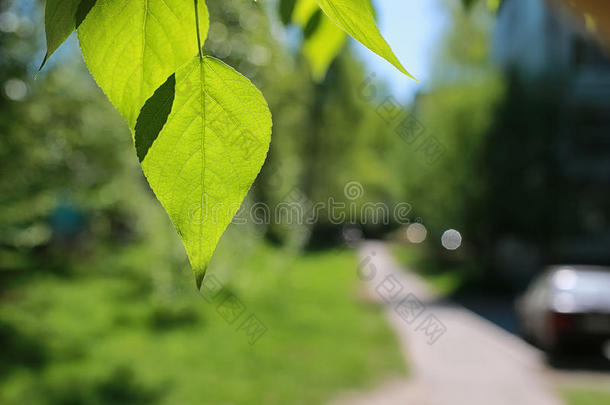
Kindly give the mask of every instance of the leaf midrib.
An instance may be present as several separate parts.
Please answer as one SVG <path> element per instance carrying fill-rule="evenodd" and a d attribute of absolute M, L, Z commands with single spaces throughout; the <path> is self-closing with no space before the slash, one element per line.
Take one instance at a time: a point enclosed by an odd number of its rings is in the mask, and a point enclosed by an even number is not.
<path fill-rule="evenodd" d="M 146 46 L 147 28 L 147 24 L 149 5 L 149 0 L 145 0 L 144 4 L 143 27 L 142 45 L 141 56 L 142 60 L 141 67 L 142 67 L 141 72 L 141 77 L 144 78 L 145 60 Z M 144 88 L 143 84 L 143 80 L 140 80 L 139 98 L 142 99 L 143 89 Z"/>
<path fill-rule="evenodd" d="M 201 99 L 202 117 L 201 152 L 202 156 L 201 179 L 202 190 L 200 200 L 200 218 L 203 218 L 204 201 L 204 196 L 206 188 L 205 185 L 205 170 L 206 162 L 205 147 L 206 125 L 206 115 L 205 94 L 206 78 L 203 58 L 199 58 L 200 76 L 201 74 L 200 87 L 201 85 L 200 91 Z M 199 256 L 203 257 L 202 253 L 203 247 L 203 225 L 200 220 L 198 225 L 199 229 Z"/>

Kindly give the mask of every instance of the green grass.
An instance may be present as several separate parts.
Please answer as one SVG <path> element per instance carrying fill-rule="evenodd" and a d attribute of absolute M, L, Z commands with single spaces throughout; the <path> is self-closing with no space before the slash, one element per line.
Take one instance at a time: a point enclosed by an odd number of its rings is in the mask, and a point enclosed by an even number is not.
<path fill-rule="evenodd" d="M 398 346 L 379 309 L 360 303 L 357 298 L 356 258 L 352 251 L 333 251 L 297 256 L 264 246 L 242 251 L 235 238 L 229 238 L 219 253 L 213 273 L 224 280 L 223 296 L 230 292 L 240 299 L 246 307 L 246 313 L 230 326 L 216 310 L 220 300 L 209 303 L 196 293 L 192 274 L 183 261 L 183 254 L 174 242 L 159 239 L 153 247 L 138 245 L 120 250 L 112 249 L 90 260 L 81 260 L 73 271 L 63 274 L 50 274 L 41 269 L 32 277 L 8 290 L 0 300 L 0 341 L 3 345 L 0 361 L 0 403 L 4 405 L 39 404 L 43 405 L 152 404 L 321 404 L 346 389 L 368 388 L 385 378 L 405 372 Z M 251 346 L 245 333 L 237 330 L 239 322 L 254 313 L 269 329 L 255 345 Z M 167 251 L 177 252 L 174 263 L 167 258 Z"/>
<path fill-rule="evenodd" d="M 562 395 L 567 403 L 569 405 L 595 405 L 610 404 L 610 389 L 604 390 L 600 390 L 581 388 L 562 389 Z"/>

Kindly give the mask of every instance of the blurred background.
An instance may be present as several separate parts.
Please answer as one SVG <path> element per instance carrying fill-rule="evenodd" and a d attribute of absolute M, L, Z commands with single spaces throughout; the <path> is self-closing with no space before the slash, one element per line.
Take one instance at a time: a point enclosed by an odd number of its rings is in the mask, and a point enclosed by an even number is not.
<path fill-rule="evenodd" d="M 610 7 L 605 0 L 374 0 L 380 30 L 418 82 L 410 80 L 335 28 L 305 1 L 207 0 L 212 20 L 205 50 L 240 70 L 263 91 L 274 117 L 272 150 L 240 213 L 221 240 L 202 291 L 198 292 L 181 242 L 142 174 L 128 128 L 86 71 L 74 34 L 39 75 L 35 75 L 44 54 L 44 1 L 0 0 L 0 404 L 184 404 L 429 403 L 409 397 L 410 384 L 429 389 L 418 351 L 467 345 L 489 329 L 530 361 L 553 404 L 610 404 L 610 227 Z M 420 291 L 408 282 L 425 284 L 433 299 L 414 293 L 445 326 L 442 336 L 416 334 L 417 321 L 404 336 L 392 320 L 392 304 L 359 270 L 370 265 L 365 246 L 374 239 L 388 261 L 375 264 L 399 269 L 403 291 Z M 474 362 L 460 384 L 482 384 L 477 373 L 493 372 Z M 477 321 L 462 334 L 451 320 L 464 316 Z M 300 220 L 291 212 L 277 209 L 287 205 L 314 220 Z M 486 389 L 501 396 L 503 384 L 495 380 Z M 414 342 L 432 336 L 433 343 L 420 350 Z M 452 404 L 477 404 L 453 396 Z M 440 357 L 438 365 L 450 368 L 455 364 Z M 451 392 L 450 383 L 435 388 Z"/>

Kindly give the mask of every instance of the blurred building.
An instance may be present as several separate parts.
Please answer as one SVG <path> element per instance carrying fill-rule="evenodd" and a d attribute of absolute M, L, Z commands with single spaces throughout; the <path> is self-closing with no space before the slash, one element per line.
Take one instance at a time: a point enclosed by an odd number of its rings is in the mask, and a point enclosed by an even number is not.
<path fill-rule="evenodd" d="M 516 279 L 527 277 L 543 264 L 559 262 L 610 264 L 610 60 L 589 26 L 589 31 L 561 8 L 558 1 L 532 0 L 505 0 L 499 10 L 494 42 L 494 59 L 506 71 L 508 79 L 507 96 L 499 111 L 497 120 L 488 142 L 489 189 L 487 195 L 491 209 L 490 236 L 493 240 L 492 255 L 495 268 Z"/>

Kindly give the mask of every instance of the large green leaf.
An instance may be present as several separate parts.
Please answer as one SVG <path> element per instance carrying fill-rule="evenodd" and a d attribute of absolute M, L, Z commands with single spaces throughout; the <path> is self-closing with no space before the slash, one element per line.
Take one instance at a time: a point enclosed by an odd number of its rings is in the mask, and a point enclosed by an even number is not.
<path fill-rule="evenodd" d="M 142 110 L 142 116 L 145 120 L 156 111 L 164 111 L 170 102 L 172 106 L 167 121 L 156 136 L 155 131 L 162 125 L 145 126 L 142 132 L 136 130 L 136 145 L 141 137 L 145 138 L 143 152 L 139 150 L 144 171 L 152 188 L 169 215 L 184 243 L 199 287 L 202 281 L 210 259 L 218 241 L 240 206 L 263 164 L 269 147 L 271 131 L 271 115 L 263 96 L 249 80 L 219 60 L 209 57 L 194 59 L 178 70 L 155 94 Z"/>
<path fill-rule="evenodd" d="M 47 47 L 47 51 L 40 68 L 41 70 L 49 58 L 80 24 L 96 0 L 47 0 L 45 10 L 45 28 Z"/>
<path fill-rule="evenodd" d="M 85 61 L 95 79 L 111 101 L 126 119 L 130 128 L 134 128 L 142 106 L 167 79 L 173 73 L 197 54 L 198 48 L 194 0 L 98 0 L 78 29 L 78 36 Z M 199 1 L 200 31 L 204 40 L 207 35 L 209 22 L 207 9 L 204 1 Z"/>
<path fill-rule="evenodd" d="M 317 0 L 319 6 L 334 23 L 368 48 L 375 53 L 384 58 L 409 77 L 413 78 L 403 66 L 394 53 L 377 28 L 373 9 L 369 0 Z"/>

